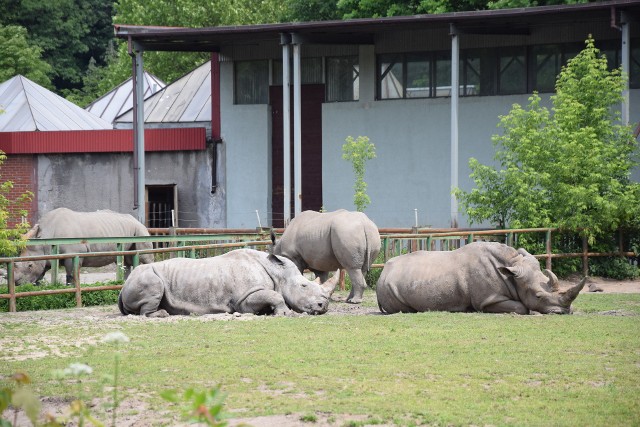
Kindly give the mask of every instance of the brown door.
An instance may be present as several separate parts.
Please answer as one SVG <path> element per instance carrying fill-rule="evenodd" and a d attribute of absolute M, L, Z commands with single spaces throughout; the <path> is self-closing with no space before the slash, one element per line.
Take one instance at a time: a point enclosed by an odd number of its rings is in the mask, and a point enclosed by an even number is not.
<path fill-rule="evenodd" d="M 302 85 L 301 92 L 302 163 L 301 168 L 302 190 L 302 210 L 319 210 L 322 206 L 322 123 L 321 110 L 325 93 L 323 84 Z M 272 213 L 273 227 L 284 227 L 283 207 L 284 203 L 283 176 L 283 121 L 282 86 L 270 86 L 270 104 L 272 108 Z M 294 195 L 293 152 L 293 108 L 291 108 L 291 133 L 292 137 L 291 148 L 291 213 L 293 217 L 295 204 Z M 293 101 L 293 92 L 290 97 Z"/>

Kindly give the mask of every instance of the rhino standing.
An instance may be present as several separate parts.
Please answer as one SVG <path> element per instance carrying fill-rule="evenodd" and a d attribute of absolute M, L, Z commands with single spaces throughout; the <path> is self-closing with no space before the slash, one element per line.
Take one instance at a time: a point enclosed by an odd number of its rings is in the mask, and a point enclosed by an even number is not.
<path fill-rule="evenodd" d="M 572 302 L 583 288 L 586 278 L 576 285 L 564 291 L 559 291 L 557 277 L 549 270 L 541 271 L 538 260 L 523 249 L 515 249 L 504 244 L 492 242 L 475 242 L 453 251 L 420 251 L 395 257 L 387 262 L 378 281 L 376 291 L 380 311 L 388 313 L 438 311 L 465 312 L 470 311 L 528 314 L 531 310 L 546 314 L 570 314 Z"/>
<path fill-rule="evenodd" d="M 150 236 L 147 228 L 129 214 L 123 214 L 107 210 L 101 210 L 94 212 L 78 212 L 65 208 L 58 208 L 47 213 L 27 234 L 27 238 L 53 239 L 58 238 L 122 237 L 143 236 Z M 51 266 L 49 259 L 48 260 L 15 262 L 15 278 L 16 284 L 35 283 L 42 279 Z M 59 246 L 59 254 L 114 251 L 118 248 L 115 243 L 80 243 Z M 100 267 L 116 262 L 116 256 L 110 257 L 80 257 L 80 266 L 91 267 Z M 28 256 L 49 255 L 52 249 L 49 245 L 26 246 L 21 256 Z M 152 249 L 152 242 L 141 242 L 135 243 L 123 244 L 123 250 L 131 250 Z M 71 283 L 73 276 L 72 258 L 66 258 L 64 262 L 67 284 Z M 154 261 L 153 254 L 140 254 L 140 263 L 146 264 Z M 126 278 L 132 264 L 132 256 L 124 256 Z"/>
<path fill-rule="evenodd" d="M 329 272 L 341 268 L 345 269 L 351 278 L 352 288 L 346 302 L 355 303 L 360 303 L 366 286 L 364 275 L 370 268 L 380 251 L 381 241 L 377 226 L 363 213 L 338 210 L 333 212 L 321 213 L 313 211 L 304 211 L 293 219 L 274 248 L 274 254 L 282 255 L 292 260 L 301 272 L 308 268 L 325 281 Z"/>
<path fill-rule="evenodd" d="M 291 310 L 312 314 L 322 314 L 327 311 L 330 297 L 338 282 L 339 273 L 323 284 L 307 280 L 290 260 L 253 249 L 238 249 L 216 257 L 199 259 L 175 258 L 136 268 L 121 289 L 118 302 L 122 314 L 144 315 L 150 317 L 165 317 L 169 315 L 179 315 L 240 312 L 245 313 L 287 315 Z"/>

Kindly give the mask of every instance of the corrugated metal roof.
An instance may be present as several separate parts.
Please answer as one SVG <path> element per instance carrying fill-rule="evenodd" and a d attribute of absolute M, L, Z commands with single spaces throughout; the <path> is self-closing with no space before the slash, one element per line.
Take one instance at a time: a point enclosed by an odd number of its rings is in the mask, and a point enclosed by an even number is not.
<path fill-rule="evenodd" d="M 0 150 L 8 154 L 76 153 L 133 152 L 133 130 L 104 130 L 75 131 L 5 132 L 0 133 Z M 202 150 L 206 149 L 206 129 L 202 127 L 194 127 L 192 128 L 164 129 L 145 129 L 145 151 L 173 151 Z"/>
<path fill-rule="evenodd" d="M 144 107 L 145 123 L 187 123 L 211 121 L 211 60 L 175 81 L 145 100 Z M 114 123 L 132 123 L 134 113 L 130 110 L 114 119 Z"/>
<path fill-rule="evenodd" d="M 114 89 L 90 104 L 84 109 L 111 123 L 119 116 L 129 110 L 133 108 L 133 83 L 131 77 Z M 144 72 L 144 100 L 167 86 L 164 82 L 155 76 L 147 72 Z"/>
<path fill-rule="evenodd" d="M 17 75 L 0 85 L 0 105 L 5 110 L 5 114 L 0 114 L 0 132 L 36 131 L 85 130 L 112 129 L 112 124 L 81 108 L 21 75 Z"/>

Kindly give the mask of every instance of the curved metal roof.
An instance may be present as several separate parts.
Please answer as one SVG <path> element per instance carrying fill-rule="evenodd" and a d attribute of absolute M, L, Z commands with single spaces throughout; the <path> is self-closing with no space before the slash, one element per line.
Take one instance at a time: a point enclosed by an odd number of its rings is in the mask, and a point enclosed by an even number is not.
<path fill-rule="evenodd" d="M 144 105 L 145 123 L 178 123 L 211 122 L 211 113 L 212 109 L 211 98 L 211 60 L 207 62 L 165 87 L 145 100 Z M 133 123 L 133 113 L 131 109 L 114 119 L 114 123 Z"/>
<path fill-rule="evenodd" d="M 18 75 L 0 84 L 0 105 L 5 111 L 0 117 L 0 132 L 43 131 L 80 130 L 112 129 L 112 124 L 72 103 L 21 75 Z"/>
<path fill-rule="evenodd" d="M 84 109 L 98 116 L 111 123 L 119 116 L 129 110 L 133 107 L 133 85 L 132 78 L 129 78 L 114 89 L 96 100 Z M 144 100 L 164 88 L 166 85 L 162 80 L 151 74 L 145 71 L 144 76 Z"/>

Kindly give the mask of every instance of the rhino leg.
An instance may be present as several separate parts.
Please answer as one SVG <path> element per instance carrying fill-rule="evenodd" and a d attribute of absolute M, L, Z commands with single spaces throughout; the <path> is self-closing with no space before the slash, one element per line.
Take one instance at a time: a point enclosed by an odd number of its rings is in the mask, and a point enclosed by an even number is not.
<path fill-rule="evenodd" d="M 505 301 L 498 302 L 485 306 L 483 309 L 484 312 L 491 313 L 511 313 L 522 314 L 524 315 L 529 314 L 529 309 L 520 302 L 513 300 L 507 300 Z"/>
<path fill-rule="evenodd" d="M 237 308 L 236 306 L 237 311 L 244 313 L 252 313 L 256 314 L 269 312 L 273 312 L 274 315 L 290 315 L 291 311 L 286 304 L 282 295 L 276 291 L 270 290 L 260 290 L 249 295 Z"/>
<path fill-rule="evenodd" d="M 143 316 L 152 317 L 165 317 L 169 315 L 164 309 L 160 309 L 160 304 L 164 295 L 164 283 L 162 278 L 151 268 L 141 269 L 136 277 L 132 278 L 132 281 L 127 281 L 121 291 L 122 302 L 126 312 Z"/>
<path fill-rule="evenodd" d="M 361 303 L 363 298 L 363 294 L 366 287 L 365 277 L 360 269 L 347 269 L 351 282 L 351 290 L 346 302 L 348 303 L 357 304 Z"/>

